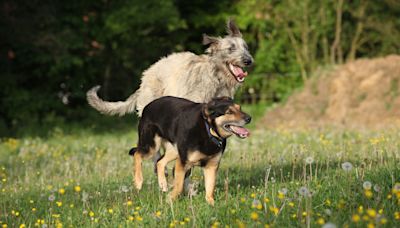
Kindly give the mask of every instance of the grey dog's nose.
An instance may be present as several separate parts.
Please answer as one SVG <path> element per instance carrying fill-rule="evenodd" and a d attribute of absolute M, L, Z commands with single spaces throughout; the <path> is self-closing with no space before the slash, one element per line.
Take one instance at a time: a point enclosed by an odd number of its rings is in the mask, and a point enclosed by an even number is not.
<path fill-rule="evenodd" d="M 247 59 L 243 59 L 245 60 L 243 61 L 246 66 L 250 66 L 253 62 L 251 58 L 245 58 Z"/>

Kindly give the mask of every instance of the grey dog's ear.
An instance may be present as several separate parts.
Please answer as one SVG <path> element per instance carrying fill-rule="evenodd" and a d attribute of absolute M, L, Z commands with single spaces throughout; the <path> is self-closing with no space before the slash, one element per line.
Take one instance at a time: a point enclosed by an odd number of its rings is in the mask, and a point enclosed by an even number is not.
<path fill-rule="evenodd" d="M 239 29 L 233 19 L 229 19 L 227 25 L 227 32 L 230 36 L 235 37 L 242 37 L 242 35 Z"/>
<path fill-rule="evenodd" d="M 217 37 L 213 37 L 206 35 L 208 34 L 203 34 L 203 42 L 202 40 L 203 45 L 207 45 L 214 44 L 218 43 L 219 39 Z"/>

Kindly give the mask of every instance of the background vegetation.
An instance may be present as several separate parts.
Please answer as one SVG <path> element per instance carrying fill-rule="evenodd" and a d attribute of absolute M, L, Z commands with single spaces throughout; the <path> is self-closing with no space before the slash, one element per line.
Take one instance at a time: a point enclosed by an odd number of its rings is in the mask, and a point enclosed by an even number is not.
<path fill-rule="evenodd" d="M 176 51 L 192 51 L 201 55 L 204 49 L 201 45 L 201 33 L 223 36 L 227 17 L 235 18 L 248 42 L 256 63 L 238 96 L 243 102 L 278 102 L 287 97 L 293 89 L 299 86 L 318 69 L 324 68 L 356 58 L 377 56 L 400 52 L 399 38 L 400 34 L 400 3 L 395 0 L 371 1 L 365 0 L 283 1 L 263 0 L 229 1 L 225 0 L 217 1 L 150 0 L 146 1 L 130 0 L 101 1 L 87 0 L 56 1 L 42 0 L 3 0 L 0 4 L 0 75 L 0 135 L 20 135 L 36 131 L 31 129 L 65 123 L 78 123 L 90 127 L 95 121 L 106 124 L 108 120 L 88 108 L 85 99 L 85 91 L 96 84 L 102 85 L 101 96 L 109 100 L 122 100 L 138 88 L 141 72 L 161 57 Z"/>

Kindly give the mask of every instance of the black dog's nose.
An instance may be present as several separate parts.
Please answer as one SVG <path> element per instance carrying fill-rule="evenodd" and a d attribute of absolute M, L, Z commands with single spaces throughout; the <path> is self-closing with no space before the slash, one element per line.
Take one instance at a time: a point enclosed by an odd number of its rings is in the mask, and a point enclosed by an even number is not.
<path fill-rule="evenodd" d="M 247 66 L 251 65 L 253 62 L 251 58 L 247 58 L 245 59 L 244 59 L 243 63 Z"/>
<path fill-rule="evenodd" d="M 244 119 L 246 123 L 250 123 L 251 121 L 251 116 L 247 115 L 246 115 Z"/>

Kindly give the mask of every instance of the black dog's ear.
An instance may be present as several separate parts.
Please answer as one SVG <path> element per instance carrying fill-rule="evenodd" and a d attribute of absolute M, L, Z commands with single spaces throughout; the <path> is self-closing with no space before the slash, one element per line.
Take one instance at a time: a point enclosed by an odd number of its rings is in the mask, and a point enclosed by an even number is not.
<path fill-rule="evenodd" d="M 230 36 L 235 37 L 242 37 L 242 35 L 239 29 L 233 19 L 229 19 L 227 25 L 227 32 Z"/>
<path fill-rule="evenodd" d="M 217 44 L 219 41 L 220 40 L 216 37 L 208 36 L 207 34 L 203 34 L 203 39 L 202 44 L 205 45 Z"/>
<path fill-rule="evenodd" d="M 214 102 L 210 102 L 208 103 L 203 105 L 202 112 L 202 114 L 203 118 L 207 120 L 208 118 L 212 118 L 215 113 L 215 109 L 214 111 L 213 106 L 211 103 L 216 103 Z"/>

